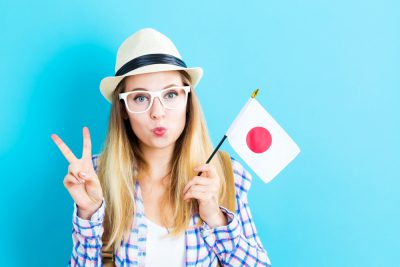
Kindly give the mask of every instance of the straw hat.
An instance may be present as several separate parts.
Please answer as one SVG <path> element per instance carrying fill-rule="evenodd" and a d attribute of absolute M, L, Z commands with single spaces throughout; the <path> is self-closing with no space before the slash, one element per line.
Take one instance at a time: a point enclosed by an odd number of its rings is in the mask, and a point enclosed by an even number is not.
<path fill-rule="evenodd" d="M 201 67 L 192 67 L 188 68 L 174 44 L 168 37 L 152 28 L 145 28 L 138 31 L 126 39 L 120 46 L 117 53 L 115 68 L 115 76 L 106 77 L 101 80 L 100 87 L 100 91 L 107 101 L 112 102 L 112 93 L 118 84 L 125 76 L 162 71 L 177 70 L 184 70 L 190 75 L 192 82 L 192 86 L 196 86 L 203 75 L 203 71 Z"/>

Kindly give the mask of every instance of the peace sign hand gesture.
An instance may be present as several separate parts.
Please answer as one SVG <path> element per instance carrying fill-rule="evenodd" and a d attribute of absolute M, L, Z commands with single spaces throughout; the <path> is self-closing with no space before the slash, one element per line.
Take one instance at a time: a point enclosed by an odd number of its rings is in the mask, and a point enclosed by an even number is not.
<path fill-rule="evenodd" d="M 90 135 L 88 127 L 83 127 L 83 150 L 81 159 L 77 159 L 70 149 L 68 147 L 56 134 L 52 134 L 51 137 L 69 163 L 68 172 L 64 179 L 64 185 L 79 208 L 78 211 L 78 217 L 85 219 L 89 219 L 98 209 L 102 205 L 103 194 L 101 185 L 93 166 Z"/>

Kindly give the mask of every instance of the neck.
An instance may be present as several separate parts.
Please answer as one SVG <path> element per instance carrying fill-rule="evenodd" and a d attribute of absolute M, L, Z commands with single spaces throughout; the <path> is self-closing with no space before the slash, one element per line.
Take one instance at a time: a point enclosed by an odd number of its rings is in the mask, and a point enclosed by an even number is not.
<path fill-rule="evenodd" d="M 144 146 L 143 145 L 141 149 L 145 159 L 149 166 L 149 171 L 142 176 L 144 177 L 139 177 L 139 181 L 152 184 L 161 184 L 165 182 L 169 175 L 167 175 L 170 171 L 170 163 L 174 147 L 174 145 L 169 146 L 161 149 L 157 149 Z"/>

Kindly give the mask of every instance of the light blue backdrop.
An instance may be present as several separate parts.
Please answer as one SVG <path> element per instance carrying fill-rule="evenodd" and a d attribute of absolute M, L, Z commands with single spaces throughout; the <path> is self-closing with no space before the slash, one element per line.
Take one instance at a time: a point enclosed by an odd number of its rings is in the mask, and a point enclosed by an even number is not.
<path fill-rule="evenodd" d="M 164 33 L 174 41 L 189 66 L 203 66 L 205 74 L 197 89 L 201 99 L 213 142 L 217 143 L 253 90 L 259 86 L 261 90 L 258 99 L 297 143 L 302 150 L 298 157 L 271 183 L 265 184 L 258 178 L 254 177 L 249 199 L 257 229 L 274 266 L 399 266 L 400 234 L 399 124 L 400 70 L 399 2 L 386 0 L 366 1 L 196 1 L 38 1 L 2 1 L 0 5 L 1 57 L 0 155 L 2 189 L 1 238 L 2 266 L 66 266 L 72 247 L 71 235 L 73 202 L 62 182 L 69 166 L 49 136 L 53 133 L 59 134 L 78 156 L 81 152 L 83 125 L 91 129 L 94 152 L 98 152 L 105 136 L 109 107 L 98 91 L 100 78 L 114 73 L 115 54 L 120 43 L 128 36 L 142 27 L 153 27 Z M 226 142 L 222 148 L 238 157 Z"/>

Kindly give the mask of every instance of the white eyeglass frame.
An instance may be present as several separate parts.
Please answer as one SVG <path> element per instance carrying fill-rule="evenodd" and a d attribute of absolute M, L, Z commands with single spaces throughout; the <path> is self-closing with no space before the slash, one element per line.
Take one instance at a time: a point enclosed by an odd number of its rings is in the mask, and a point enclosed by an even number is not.
<path fill-rule="evenodd" d="M 191 90 L 191 86 L 189 85 L 187 86 L 175 86 L 156 91 L 152 91 L 140 90 L 132 91 L 121 93 L 119 93 L 119 99 L 124 101 L 127 110 L 131 113 L 137 114 L 146 112 L 152 107 L 154 100 L 155 97 L 158 97 L 164 108 L 172 110 L 178 108 L 167 108 L 162 99 L 162 93 L 169 90 L 176 88 L 183 88 L 185 92 L 186 96 L 186 103 L 188 98 L 188 94 Z M 138 92 L 150 94 L 151 98 L 150 103 L 147 109 L 143 111 L 137 111 L 139 112 L 131 111 L 129 108 L 126 100 L 128 95 L 134 93 L 138 93 Z"/>

